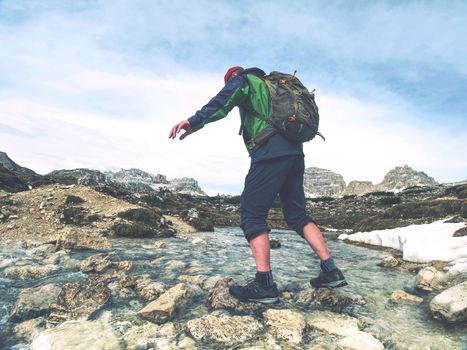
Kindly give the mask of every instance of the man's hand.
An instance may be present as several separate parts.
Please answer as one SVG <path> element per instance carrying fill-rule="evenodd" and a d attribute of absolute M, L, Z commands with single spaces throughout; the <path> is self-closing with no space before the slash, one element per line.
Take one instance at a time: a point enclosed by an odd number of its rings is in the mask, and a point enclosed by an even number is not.
<path fill-rule="evenodd" d="M 177 135 L 182 129 L 186 131 L 181 135 L 179 139 L 182 140 L 193 132 L 190 124 L 187 120 L 183 120 L 174 126 L 171 130 L 170 135 L 169 133 L 169 138 L 175 139 Z"/>

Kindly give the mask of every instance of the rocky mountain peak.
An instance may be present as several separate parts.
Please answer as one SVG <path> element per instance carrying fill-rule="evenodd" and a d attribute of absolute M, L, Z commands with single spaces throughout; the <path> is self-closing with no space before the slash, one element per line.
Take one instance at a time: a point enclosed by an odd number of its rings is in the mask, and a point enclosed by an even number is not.
<path fill-rule="evenodd" d="M 315 167 L 305 168 L 304 179 L 304 188 L 306 197 L 334 196 L 338 196 L 342 194 L 346 187 L 346 183 L 341 175 L 326 169 L 319 168 Z"/>
<path fill-rule="evenodd" d="M 421 171 L 417 171 L 413 169 L 407 165 L 399 166 L 393 169 L 386 174 L 383 181 L 379 186 L 386 190 L 400 190 L 408 187 L 417 186 L 435 186 L 439 184 L 436 181 L 425 173 Z"/>
<path fill-rule="evenodd" d="M 207 196 L 207 194 L 203 191 L 202 190 L 195 179 L 186 177 L 175 179 L 174 179 L 170 181 L 169 187 L 172 191 L 180 193 L 193 195 L 198 196 Z"/>

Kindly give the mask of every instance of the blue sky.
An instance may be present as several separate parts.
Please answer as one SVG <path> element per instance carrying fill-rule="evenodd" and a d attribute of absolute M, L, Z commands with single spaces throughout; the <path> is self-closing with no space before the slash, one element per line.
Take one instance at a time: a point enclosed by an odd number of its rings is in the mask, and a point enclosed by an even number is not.
<path fill-rule="evenodd" d="M 0 0 L 0 148 L 20 164 L 42 173 L 64 168 L 86 167 L 103 170 L 134 167 L 172 177 L 193 176 L 208 193 L 240 193 L 249 160 L 241 140 L 237 135 L 239 120 L 237 111 L 180 142 L 167 139 L 171 126 L 180 120 L 188 118 L 220 89 L 225 70 L 232 65 L 258 66 L 265 70 L 298 71 L 298 77 L 310 88 L 316 88 L 321 115 L 321 132 L 327 136 L 326 142 L 315 140 L 305 145 L 306 165 L 330 169 L 343 175 L 346 181 L 361 180 L 380 182 L 388 171 L 396 166 L 407 164 L 432 176 L 439 182 L 467 180 L 467 84 L 467 1 L 457 1 L 404 1 L 111 1 L 42 1 Z"/>

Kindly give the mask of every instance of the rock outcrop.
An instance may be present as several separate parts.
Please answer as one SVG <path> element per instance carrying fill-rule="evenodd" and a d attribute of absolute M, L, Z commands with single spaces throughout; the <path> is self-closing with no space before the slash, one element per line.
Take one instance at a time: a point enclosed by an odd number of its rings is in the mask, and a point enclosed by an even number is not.
<path fill-rule="evenodd" d="M 304 179 L 304 188 L 306 197 L 339 196 L 344 192 L 346 185 L 342 175 L 336 173 L 326 169 L 318 168 L 315 167 L 305 168 Z"/>
<path fill-rule="evenodd" d="M 416 171 L 407 165 L 402 166 L 394 168 L 386 174 L 382 183 L 378 185 L 382 190 L 391 191 L 397 191 L 405 188 L 417 186 L 435 186 L 438 184 L 433 178 L 429 176 L 425 173 L 420 171 Z"/>

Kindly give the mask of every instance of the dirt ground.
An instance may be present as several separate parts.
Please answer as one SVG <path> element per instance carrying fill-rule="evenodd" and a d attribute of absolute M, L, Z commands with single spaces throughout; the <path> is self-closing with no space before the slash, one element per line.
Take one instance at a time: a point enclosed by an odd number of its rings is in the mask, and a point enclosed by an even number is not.
<path fill-rule="evenodd" d="M 0 201 L 0 210 L 9 218 L 5 221 L 0 220 L 0 238 L 7 239 L 41 241 L 49 241 L 57 239 L 59 235 L 73 226 L 73 229 L 85 233 L 95 233 L 110 229 L 113 224 L 122 220 L 116 215 L 120 212 L 134 208 L 139 208 L 139 206 L 128 203 L 97 191 L 89 187 L 76 185 L 66 186 L 54 184 L 37 188 L 27 191 L 1 196 Z M 71 225 L 65 223 L 64 208 L 77 207 L 94 220 L 85 225 Z M 182 233 L 197 232 L 194 228 L 177 218 L 172 216 L 165 219 L 172 221 L 177 231 Z M 65 204 L 70 195 L 81 198 L 84 202 L 75 204 Z"/>

